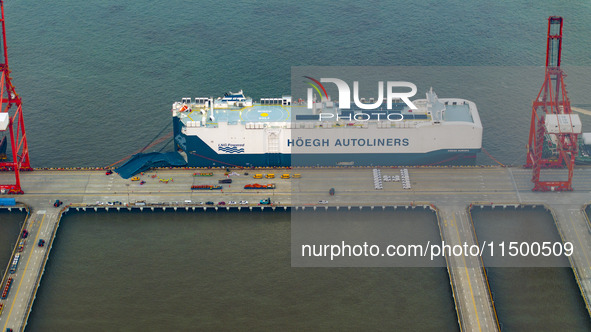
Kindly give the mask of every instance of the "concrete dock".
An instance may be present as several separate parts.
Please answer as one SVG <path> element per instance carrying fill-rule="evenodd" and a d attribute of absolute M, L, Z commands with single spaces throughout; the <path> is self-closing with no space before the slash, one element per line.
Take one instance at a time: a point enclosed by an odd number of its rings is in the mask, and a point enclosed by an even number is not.
<path fill-rule="evenodd" d="M 200 202 L 240 201 L 247 200 L 249 204 L 232 206 L 258 209 L 257 201 L 270 196 L 276 207 L 333 206 L 341 207 L 411 205 L 429 204 L 436 207 L 442 239 L 451 244 L 475 243 L 474 232 L 467 207 L 471 204 L 543 204 L 551 210 L 563 240 L 575 244 L 575 252 L 570 261 L 588 308 L 591 301 L 591 229 L 582 209 L 591 199 L 591 168 L 576 168 L 573 192 L 551 193 L 531 193 L 530 170 L 518 168 L 493 167 L 419 168 L 408 168 L 412 189 L 403 189 L 399 181 L 383 183 L 383 189 L 375 190 L 371 168 L 307 168 L 287 170 L 258 170 L 238 171 L 231 185 L 224 184 L 224 191 L 191 191 L 190 186 L 194 184 L 217 184 L 217 180 L 223 178 L 224 170 L 214 170 L 214 177 L 193 177 L 193 172 L 205 172 L 210 170 L 152 170 L 141 177 L 146 183 L 121 179 L 117 174 L 105 175 L 104 171 L 86 170 L 70 170 L 62 171 L 40 170 L 22 173 L 21 181 L 25 195 L 14 196 L 31 210 L 25 226 L 29 231 L 29 239 L 17 272 L 13 275 L 14 283 L 0 318 L 0 327 L 20 331 L 24 329 L 60 218 L 60 211 L 71 209 L 106 208 L 110 209 L 153 208 L 181 209 L 210 208 Z M 499 326 L 480 259 L 449 256 L 447 260 L 461 331 L 497 331 Z M 244 190 L 244 185 L 250 183 L 276 183 L 276 190 Z M 382 175 L 400 175 L 400 168 L 381 168 Z M 282 173 L 302 174 L 301 179 L 279 179 Z M 274 173 L 275 179 L 253 179 L 251 175 Z M 66 207 L 55 208 L 52 204 L 57 199 L 64 201 Z M 8 174 L 0 173 L 0 181 L 9 183 L 11 179 Z M 38 247 L 37 242 L 41 238 L 47 240 L 46 247 Z M 545 174 L 562 174 L 560 170 L 547 170 Z M 336 194 L 329 196 L 329 188 L 335 188 Z M 121 205 L 107 205 L 117 200 Z M 317 204 L 321 200 L 326 200 L 329 204 Z M 222 209 L 231 208 L 226 205 L 216 207 Z"/>
<path fill-rule="evenodd" d="M 462 331 L 495 331 L 499 329 L 487 282 L 483 273 L 482 263 L 479 257 L 452 256 L 447 256 L 448 270 L 456 303 L 456 309 L 458 313 L 459 322 Z M 477 244 L 474 238 L 469 215 L 465 206 L 446 206 L 439 209 L 438 218 L 443 240 L 447 243 L 459 244 L 464 243 L 470 245 Z"/>
<path fill-rule="evenodd" d="M 9 274 L 14 280 L 8 299 L 4 301 L 6 307 L 1 317 L 0 324 L 4 329 L 11 328 L 16 331 L 23 330 L 29 315 L 39 283 L 41 279 L 49 252 L 51 243 L 56 230 L 59 213 L 59 209 L 43 210 L 34 210 L 29 210 L 29 215 L 26 221 L 26 226 L 29 234 L 25 248 L 21 253 L 21 257 L 17 271 L 13 274 Z M 49 239 L 48 244 L 43 247 L 37 247 L 38 239 Z"/>

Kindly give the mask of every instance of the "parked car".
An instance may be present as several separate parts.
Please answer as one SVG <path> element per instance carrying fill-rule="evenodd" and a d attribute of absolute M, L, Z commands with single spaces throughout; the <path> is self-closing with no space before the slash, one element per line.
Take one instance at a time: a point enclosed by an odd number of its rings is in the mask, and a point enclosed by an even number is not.
<path fill-rule="evenodd" d="M 242 200 L 238 203 L 241 205 L 247 205 L 248 203 L 248 201 L 244 200 Z"/>
<path fill-rule="evenodd" d="M 217 203 L 219 204 L 217 205 L 225 205 L 227 204 L 223 201 L 221 201 Z"/>
<path fill-rule="evenodd" d="M 327 204 L 330 203 L 326 200 L 320 200 L 319 199 L 318 204 Z"/>

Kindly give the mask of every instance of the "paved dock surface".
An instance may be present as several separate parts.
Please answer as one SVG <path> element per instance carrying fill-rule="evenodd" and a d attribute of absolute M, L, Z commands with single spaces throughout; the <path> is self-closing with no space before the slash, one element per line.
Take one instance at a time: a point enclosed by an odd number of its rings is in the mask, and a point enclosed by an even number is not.
<path fill-rule="evenodd" d="M 552 204 L 550 206 L 564 242 L 572 242 L 574 249 L 573 254 L 570 258 L 571 264 L 581 290 L 584 294 L 584 298 L 588 310 L 590 309 L 591 289 L 591 229 L 586 216 L 580 205 L 574 205 L 566 204 L 559 206 Z"/>
<path fill-rule="evenodd" d="M 451 256 L 447 257 L 449 274 L 455 293 L 456 304 L 462 331 L 494 331 L 498 330 L 496 318 L 490 297 L 488 285 L 483 274 L 482 263 L 479 257 Z M 472 245 L 477 244 L 474 237 L 468 212 L 465 206 L 446 206 L 439 209 L 439 221 L 443 239 L 447 243 Z"/>
<path fill-rule="evenodd" d="M 14 279 L 8 298 L 4 300 L 5 306 L 4 310 L 0 318 L 0 325 L 5 332 L 7 328 L 11 328 L 15 331 L 23 330 L 23 323 L 27 320 L 42 273 L 45 266 L 50 241 L 58 219 L 59 209 L 52 208 L 47 210 L 30 210 L 30 214 L 27 219 L 26 228 L 29 233 L 26 239 L 26 244 L 24 250 L 20 253 L 21 257 L 16 273 L 8 275 Z M 47 244 L 42 247 L 37 246 L 39 239 L 46 239 Z"/>
<path fill-rule="evenodd" d="M 51 241 L 43 249 L 36 246 L 39 238 L 49 238 L 58 220 L 59 209 L 52 207 L 56 198 L 74 206 L 108 206 L 108 202 L 122 202 L 121 207 L 138 202 L 149 204 L 162 203 L 167 206 L 205 206 L 199 203 L 210 201 L 214 203 L 247 200 L 250 207 L 257 206 L 258 200 L 269 197 L 279 206 L 376 206 L 417 204 L 432 204 L 438 208 L 440 229 L 444 240 L 450 244 L 475 243 L 472 226 L 467 211 L 468 204 L 545 204 L 551 208 L 564 241 L 575 242 L 576 253 L 570 260 L 587 303 L 591 303 L 591 237 L 588 224 L 581 208 L 591 200 L 591 168 L 579 168 L 575 170 L 574 191 L 559 193 L 531 193 L 531 171 L 526 169 L 497 167 L 464 167 L 460 168 L 408 168 L 412 189 L 403 189 L 400 182 L 384 182 L 381 191 L 374 188 L 372 168 L 310 168 L 287 170 L 248 170 L 248 177 L 242 169 L 229 185 L 225 183 L 222 191 L 197 191 L 189 189 L 191 185 L 214 184 L 223 177 L 224 170 L 214 170 L 214 177 L 193 177 L 194 170 L 166 170 L 150 171 L 140 177 L 145 183 L 121 179 L 117 174 L 105 175 L 104 171 L 77 170 L 69 171 L 38 171 L 22 173 L 22 184 L 25 194 L 15 198 L 32 209 L 27 226 L 30 232 L 29 239 L 17 272 L 14 276 L 15 282 L 0 319 L 0 327 L 10 327 L 16 331 L 23 330 L 45 262 Z M 487 284 L 482 272 L 482 262 L 477 258 L 448 257 L 448 265 L 462 331 L 497 331 L 498 327 Z M 276 183 L 276 190 L 245 190 L 244 185 L 251 183 Z M 400 175 L 399 168 L 381 168 L 382 175 Z M 253 179 L 252 174 L 275 173 L 275 179 Z M 282 173 L 302 174 L 301 179 L 280 179 Z M 545 170 L 544 176 L 561 176 L 565 173 L 560 170 Z M 12 181 L 8 174 L 0 173 L 0 181 L 8 183 Z M 335 188 L 335 196 L 329 195 L 329 188 Z M 327 200 L 328 204 L 319 205 L 319 200 Z"/>

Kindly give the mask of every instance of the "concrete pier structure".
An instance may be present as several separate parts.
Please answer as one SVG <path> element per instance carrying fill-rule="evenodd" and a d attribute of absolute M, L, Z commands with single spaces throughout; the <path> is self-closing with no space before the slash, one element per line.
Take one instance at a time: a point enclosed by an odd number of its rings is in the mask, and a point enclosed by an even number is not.
<path fill-rule="evenodd" d="M 547 206 L 551 211 L 563 240 L 574 243 L 575 252 L 570 261 L 588 308 L 591 301 L 591 228 L 582 208 L 591 200 L 591 168 L 579 168 L 575 170 L 574 191 L 558 193 L 531 193 L 531 170 L 517 168 L 491 167 L 408 168 L 412 189 L 404 189 L 400 182 L 385 182 L 382 189 L 375 190 L 372 168 L 308 168 L 288 170 L 237 170 L 231 185 L 223 184 L 223 190 L 196 191 L 189 188 L 194 184 L 217 184 L 218 179 L 224 178 L 224 170 L 213 170 L 215 176 L 201 178 L 191 176 L 197 170 L 153 170 L 139 177 L 147 182 L 141 186 L 137 181 L 124 180 L 115 174 L 106 176 L 104 171 L 84 170 L 50 171 L 40 170 L 22 173 L 22 186 L 26 194 L 14 197 L 29 208 L 30 213 L 25 226 L 29 231 L 29 238 L 17 271 L 13 276 L 14 282 L 0 317 L 0 329 L 12 328 L 15 332 L 24 330 L 62 213 L 74 210 L 91 212 L 106 208 L 110 212 L 132 209 L 147 211 L 161 210 L 172 211 L 214 209 L 221 213 L 230 209 L 249 211 L 268 208 L 284 210 L 288 208 L 324 211 L 328 207 L 345 210 L 360 209 L 369 211 L 390 206 L 408 209 L 431 207 L 436 209 L 442 240 L 450 244 L 477 244 L 467 207 L 471 204 L 477 205 L 514 206 L 522 204 L 538 204 Z M 498 331 L 499 326 L 480 258 L 446 257 L 461 331 Z M 245 190 L 244 185 L 250 183 L 276 183 L 276 190 Z M 381 175 L 400 175 L 400 168 L 381 168 Z M 253 179 L 251 175 L 275 173 L 275 179 Z M 282 173 L 303 175 L 298 179 L 279 179 Z M 271 206 L 257 205 L 260 199 L 270 198 L 275 203 Z M 248 200 L 248 205 L 228 205 L 229 201 Z M 58 209 L 52 206 L 57 198 L 66 204 Z M 37 247 L 38 238 L 47 240 L 45 247 Z M 329 188 L 335 188 L 335 196 L 329 194 Z M 158 179 L 174 179 L 166 184 Z M 5 274 L 2 286 L 9 275 Z M 224 200 L 226 205 L 216 205 Z M 0 180 L 7 175 L 0 173 Z M 560 170 L 548 170 L 558 174 Z M 206 205 L 209 200 L 215 205 Z"/>

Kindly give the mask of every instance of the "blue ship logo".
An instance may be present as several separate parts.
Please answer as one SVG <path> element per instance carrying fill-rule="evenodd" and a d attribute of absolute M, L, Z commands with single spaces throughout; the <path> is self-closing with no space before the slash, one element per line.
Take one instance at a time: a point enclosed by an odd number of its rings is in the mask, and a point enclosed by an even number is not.
<path fill-rule="evenodd" d="M 240 148 L 233 146 L 218 146 L 218 151 L 220 151 L 232 154 L 235 153 L 244 153 L 244 148 Z"/>

